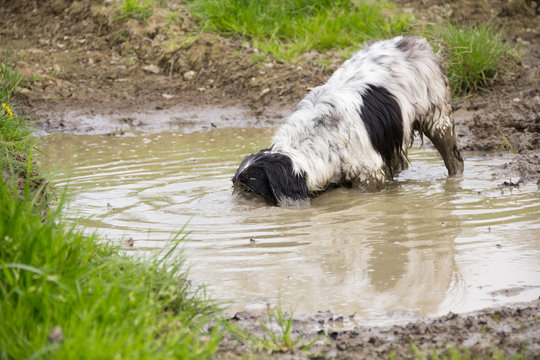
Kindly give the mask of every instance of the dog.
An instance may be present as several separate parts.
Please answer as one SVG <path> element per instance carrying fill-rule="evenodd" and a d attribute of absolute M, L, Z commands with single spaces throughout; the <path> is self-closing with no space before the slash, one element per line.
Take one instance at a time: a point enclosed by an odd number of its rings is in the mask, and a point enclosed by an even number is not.
<path fill-rule="evenodd" d="M 333 186 L 348 185 L 363 191 L 379 191 L 400 171 L 408 167 L 407 150 L 412 144 L 415 135 L 427 135 L 441 155 L 450 176 L 463 174 L 464 164 L 457 144 L 451 105 L 451 95 L 448 81 L 438 56 L 434 53 L 426 39 L 399 36 L 392 39 L 375 42 L 356 52 L 335 71 L 325 84 L 314 88 L 302 99 L 294 111 L 273 136 L 271 146 L 244 158 L 232 179 L 234 192 L 253 193 L 263 197 L 269 204 L 288 207 L 308 205 L 311 197 Z"/>

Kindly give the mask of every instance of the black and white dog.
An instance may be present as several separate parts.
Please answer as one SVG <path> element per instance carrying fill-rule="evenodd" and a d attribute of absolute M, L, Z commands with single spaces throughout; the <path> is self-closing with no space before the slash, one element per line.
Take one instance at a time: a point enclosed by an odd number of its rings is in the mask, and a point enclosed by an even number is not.
<path fill-rule="evenodd" d="M 243 160 L 232 179 L 235 191 L 255 193 L 263 197 L 271 204 L 282 206 L 298 206 L 308 204 L 311 196 L 333 185 L 348 184 L 365 191 L 379 191 L 396 173 L 408 166 L 407 151 L 411 144 L 415 133 L 424 134 L 431 140 L 442 156 L 449 175 L 461 174 L 463 170 L 463 160 L 457 146 L 450 102 L 451 96 L 446 76 L 439 60 L 425 39 L 401 36 L 392 39 L 376 42 L 357 52 L 338 69 L 324 85 L 314 88 L 301 102 L 275 134 L 270 147 L 248 156 Z"/>

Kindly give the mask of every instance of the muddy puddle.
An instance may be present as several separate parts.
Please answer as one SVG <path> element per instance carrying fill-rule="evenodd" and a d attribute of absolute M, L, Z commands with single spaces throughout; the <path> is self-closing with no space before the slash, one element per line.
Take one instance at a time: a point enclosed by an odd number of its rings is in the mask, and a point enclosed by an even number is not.
<path fill-rule="evenodd" d="M 67 216 L 73 218 L 83 216 L 82 225 L 119 244 L 132 243 L 131 254 L 144 256 L 161 248 L 184 224 L 189 235 L 184 248 L 193 284 L 206 284 L 208 293 L 215 299 L 232 302 L 230 311 L 266 309 L 267 303 L 275 304 L 280 298 L 284 309 L 300 314 L 328 310 L 344 315 L 354 315 L 381 323 L 413 315 L 429 316 L 474 310 L 490 306 L 538 298 L 540 294 L 540 193 L 536 184 L 522 184 L 518 187 L 503 187 L 502 182 L 511 180 L 493 177 L 494 168 L 503 166 L 507 160 L 504 155 L 465 153 L 466 167 L 462 178 L 448 178 L 443 163 L 432 148 L 414 146 L 410 151 L 411 166 L 381 193 L 361 194 L 349 189 L 335 189 L 315 198 L 309 208 L 283 209 L 236 198 L 231 193 L 231 177 L 244 155 L 268 145 L 274 129 L 268 128 L 217 128 L 208 131 L 129 134 L 119 137 L 92 135 L 56 134 L 48 137 L 41 148 L 47 155 L 41 157 L 42 167 L 55 173 L 56 187 L 66 187 L 71 200 Z"/>

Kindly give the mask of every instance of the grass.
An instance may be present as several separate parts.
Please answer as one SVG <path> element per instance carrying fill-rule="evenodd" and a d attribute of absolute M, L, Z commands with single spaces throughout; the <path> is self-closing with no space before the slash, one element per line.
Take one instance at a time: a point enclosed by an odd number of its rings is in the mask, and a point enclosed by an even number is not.
<path fill-rule="evenodd" d="M 167 12 L 166 17 L 166 23 L 169 25 L 180 24 L 181 22 L 179 15 L 177 12 Z"/>
<path fill-rule="evenodd" d="M 36 143 L 35 139 L 31 136 L 31 130 L 27 119 L 16 114 L 17 112 L 16 106 L 11 101 L 11 94 L 21 82 L 24 77 L 14 68 L 10 53 L 6 52 L 3 58 L 0 62 L 0 102 L 2 107 L 0 109 L 0 166 L 5 169 L 8 165 L 7 159 L 24 159 L 32 150 Z"/>
<path fill-rule="evenodd" d="M 117 17 L 121 19 L 137 19 L 144 22 L 153 15 L 154 9 L 155 7 L 159 7 L 166 8 L 168 2 L 165 0 L 122 0 L 120 3 L 120 7 L 117 8 Z M 170 20 L 178 22 L 178 17 L 171 14 L 172 18 Z M 168 20 L 169 22 L 169 15 Z"/>
<path fill-rule="evenodd" d="M 253 335 L 229 323 L 226 324 L 228 331 L 236 337 L 241 342 L 248 343 L 254 352 L 267 352 L 268 354 L 289 352 L 298 350 L 303 351 L 307 351 L 320 339 L 320 335 L 310 342 L 304 340 L 300 334 L 293 336 L 293 317 L 284 313 L 279 302 L 276 310 L 269 308 L 267 309 L 268 319 L 268 326 L 261 321 L 260 325 L 266 335 L 261 338 Z M 278 330 L 276 331 L 272 329 L 273 325 L 277 326 Z"/>
<path fill-rule="evenodd" d="M 118 17 L 122 19 L 129 19 L 131 18 L 140 20 L 145 21 L 153 15 L 153 9 L 156 4 L 156 0 L 122 0 L 121 5 L 118 10 Z"/>
<path fill-rule="evenodd" d="M 322 52 L 337 47 L 342 48 L 355 47 L 367 40 L 390 37 L 408 31 L 410 16 L 396 13 L 392 5 L 385 1 L 357 1 L 339 0 L 335 1 L 325 0 L 263 0 L 259 1 L 241 0 L 220 1 L 216 0 L 187 0 L 191 5 L 191 11 L 201 22 L 204 29 L 227 35 L 239 34 L 250 39 L 257 48 L 265 53 L 271 54 L 277 59 L 283 61 L 291 61 L 308 50 L 316 50 Z"/>
<path fill-rule="evenodd" d="M 6 51 L 3 58 L 0 62 L 0 98 L 3 103 L 7 103 L 12 93 L 15 89 L 22 81 L 23 77 L 14 67 L 12 61 L 9 51 Z"/>
<path fill-rule="evenodd" d="M 2 168 L 0 179 L 0 307 L 0 357 L 4 359 L 26 359 L 49 358 L 74 359 L 105 359 L 114 358 L 137 359 L 206 359 L 215 352 L 221 338 L 216 325 L 212 331 L 204 329 L 209 320 L 216 318 L 217 307 L 207 300 L 202 289 L 190 289 L 181 261 L 173 253 L 180 242 L 174 238 L 166 252 L 144 260 L 136 260 L 96 237 L 85 235 L 72 224 L 68 225 L 62 219 L 62 200 L 59 205 L 51 204 L 43 182 L 33 182 L 30 175 L 38 172 L 31 156 L 36 141 L 31 134 L 28 120 L 18 114 L 10 99 L 20 76 L 6 60 L 0 64 L 1 76 L 2 101 L 13 113 L 0 112 L 0 164 Z"/>
<path fill-rule="evenodd" d="M 504 30 L 497 30 L 492 24 L 484 24 L 461 27 L 448 23 L 441 26 L 435 26 L 428 30 L 426 35 L 434 46 L 435 50 L 440 50 L 445 55 L 448 79 L 454 95 L 458 97 L 486 89 L 496 80 L 503 68 L 505 57 L 516 53 L 514 47 L 504 40 Z"/>
<path fill-rule="evenodd" d="M 216 0 L 187 0 L 191 7 L 191 11 L 199 20 L 204 31 L 215 31 L 227 36 L 241 36 L 250 40 L 263 55 L 272 54 L 278 61 L 295 62 L 300 55 L 308 51 L 315 50 L 322 54 L 318 62 L 322 67 L 326 64 L 324 52 L 331 49 L 340 56 L 347 57 L 367 41 L 384 39 L 399 35 L 413 34 L 428 38 L 436 50 L 445 53 L 448 78 L 455 97 L 460 97 L 488 88 L 503 70 L 504 59 L 515 53 L 512 46 L 504 40 L 504 29 L 499 30 L 490 24 L 461 27 L 448 22 L 439 26 L 419 26 L 412 16 L 398 12 L 390 2 L 381 1 L 315 0 L 263 0 L 259 1 L 241 0 L 220 1 Z"/>
<path fill-rule="evenodd" d="M 512 145 L 504 133 L 500 128 L 501 127 L 497 127 L 498 130 L 503 142 L 501 146 L 500 147 L 500 151 L 506 149 L 515 154 L 518 152 L 516 148 Z M 497 319 L 496 319 L 497 321 L 499 320 Z"/>
<path fill-rule="evenodd" d="M 0 251 L 0 324 L 0 352 L 14 359 L 30 358 L 45 354 L 59 358 L 97 359 L 112 358 L 206 358 L 214 352 L 221 336 L 215 332 L 204 333 L 202 327 L 215 310 L 198 294 L 190 294 L 185 275 L 180 271 L 181 263 L 168 262 L 169 272 L 163 269 L 163 258 L 137 262 L 108 245 L 100 243 L 95 236 L 87 237 L 73 227 L 65 225 L 61 220 L 61 206 L 49 211 L 44 221 L 38 214 L 44 210 L 43 205 L 27 193 L 21 199 L 4 180 L 0 179 Z M 50 340 L 51 331 L 58 326 L 64 339 L 60 341 Z"/>

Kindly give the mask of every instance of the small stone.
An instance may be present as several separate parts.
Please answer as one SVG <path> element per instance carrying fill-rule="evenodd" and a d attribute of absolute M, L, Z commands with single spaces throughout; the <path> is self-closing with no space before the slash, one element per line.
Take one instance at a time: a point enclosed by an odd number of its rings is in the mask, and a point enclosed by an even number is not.
<path fill-rule="evenodd" d="M 270 92 L 270 88 L 266 88 L 261 91 L 260 95 L 263 96 L 269 93 Z"/>
<path fill-rule="evenodd" d="M 175 96 L 173 95 L 171 95 L 169 94 L 163 93 L 162 96 L 163 98 L 167 99 L 171 99 Z"/>
<path fill-rule="evenodd" d="M 522 100 L 521 99 L 517 97 L 513 99 L 514 102 L 518 103 Z"/>
<path fill-rule="evenodd" d="M 51 330 L 48 336 L 48 340 L 53 344 L 56 344 L 64 340 L 64 337 L 63 332 L 60 326 L 57 325 Z"/>
<path fill-rule="evenodd" d="M 186 72 L 183 75 L 184 80 L 189 81 L 194 79 L 197 73 L 194 71 L 191 70 Z"/>
<path fill-rule="evenodd" d="M 133 238 L 130 238 L 126 240 L 123 243 L 124 247 L 130 248 L 134 246 L 134 242 Z"/>
<path fill-rule="evenodd" d="M 160 69 L 157 65 L 153 64 L 149 64 L 151 65 L 146 65 L 142 67 L 143 71 L 150 73 L 158 74 L 160 73 Z"/>

